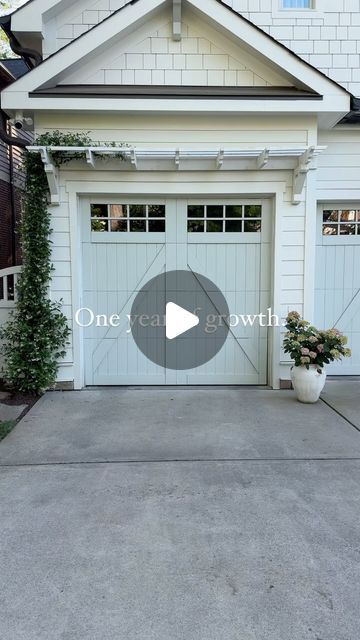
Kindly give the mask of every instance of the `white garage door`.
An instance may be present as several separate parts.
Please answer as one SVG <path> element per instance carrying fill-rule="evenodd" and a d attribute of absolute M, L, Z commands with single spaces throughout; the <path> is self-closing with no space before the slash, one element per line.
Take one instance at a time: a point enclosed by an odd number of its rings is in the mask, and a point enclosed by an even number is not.
<path fill-rule="evenodd" d="M 316 276 L 316 325 L 322 328 L 337 328 L 349 337 L 349 345 L 353 353 L 352 358 L 328 366 L 328 373 L 332 375 L 360 375 L 360 209 L 353 209 L 345 206 L 341 208 L 337 207 L 323 206 L 318 216 L 318 230 Z"/>
<path fill-rule="evenodd" d="M 148 280 L 166 271 L 177 270 L 188 270 L 202 274 L 211 279 L 225 295 L 231 313 L 250 315 L 265 312 L 270 305 L 270 240 L 271 218 L 269 201 L 241 200 L 228 201 L 141 199 L 105 199 L 93 198 L 84 202 L 82 227 L 83 247 L 83 306 L 92 309 L 95 315 L 103 314 L 109 317 L 115 313 L 124 319 L 117 328 L 90 326 L 84 330 L 85 385 L 172 384 L 262 384 L 267 383 L 267 341 L 268 329 L 257 322 L 252 326 L 241 324 L 231 330 L 224 346 L 214 359 L 199 368 L 187 371 L 166 370 L 150 361 L 140 352 L 128 331 L 129 327 L 126 317 L 130 313 L 135 296 Z"/>

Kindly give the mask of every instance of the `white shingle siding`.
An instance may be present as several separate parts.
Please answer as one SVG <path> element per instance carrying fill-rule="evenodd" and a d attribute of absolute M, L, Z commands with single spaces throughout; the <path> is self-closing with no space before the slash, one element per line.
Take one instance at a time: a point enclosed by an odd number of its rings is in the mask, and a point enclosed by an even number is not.
<path fill-rule="evenodd" d="M 319 131 L 319 144 L 327 147 L 325 151 L 318 158 L 317 185 L 320 200 L 329 197 L 336 201 L 336 194 L 338 194 L 339 199 L 359 201 L 360 197 L 359 168 L 359 128 L 349 127 L 339 127 L 330 131 Z"/>
<path fill-rule="evenodd" d="M 357 58 L 350 58 L 347 54 L 360 52 L 359 44 L 360 36 L 360 0 L 314 0 L 314 10 L 292 10 L 288 9 L 280 10 L 280 0 L 260 0 L 260 11 L 254 10 L 259 3 L 252 0 L 224 0 L 224 3 L 236 10 L 262 28 L 275 38 L 287 46 L 315 67 L 320 69 L 327 75 L 355 93 L 360 94 L 360 86 L 357 79 L 357 72 L 359 65 Z M 319 54 L 325 55 L 319 59 Z"/>
<path fill-rule="evenodd" d="M 103 83 L 108 84 L 153 84 L 220 86 L 270 86 L 290 84 L 284 77 L 257 60 L 242 48 L 229 45 L 223 35 L 206 25 L 202 26 L 196 21 L 190 23 L 190 17 L 183 25 L 183 36 L 180 42 L 174 42 L 172 35 L 172 23 L 169 18 L 162 27 L 144 37 L 138 33 L 139 40 L 124 50 L 124 44 L 121 40 L 94 62 L 74 73 L 66 79 L 66 83 L 73 84 L 84 82 L 91 84 Z M 230 48 L 232 55 L 226 50 Z"/>
<path fill-rule="evenodd" d="M 359 59 L 348 55 L 360 53 L 360 0 L 314 0 L 314 10 L 294 10 L 288 9 L 280 10 L 280 0 L 222 0 L 228 5 L 253 22 L 316 67 L 354 93 L 360 95 L 358 75 Z M 79 0 L 54 20 L 45 34 L 44 49 L 45 56 L 62 47 L 106 18 L 112 13 L 127 4 L 130 0 Z M 154 53 L 206 53 L 206 40 L 200 44 L 197 39 L 185 38 L 183 44 L 175 42 L 167 43 L 165 39 L 158 38 L 152 45 Z M 195 74 L 201 78 L 201 84 L 207 84 L 203 74 Z M 138 71 L 142 67 L 132 67 Z"/>

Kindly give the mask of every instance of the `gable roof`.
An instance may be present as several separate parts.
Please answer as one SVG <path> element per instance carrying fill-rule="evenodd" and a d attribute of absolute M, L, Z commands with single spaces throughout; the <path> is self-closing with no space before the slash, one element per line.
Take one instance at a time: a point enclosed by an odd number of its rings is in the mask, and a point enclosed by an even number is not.
<path fill-rule="evenodd" d="M 209 21 L 221 26 L 229 35 L 246 45 L 254 55 L 260 56 L 275 68 L 292 78 L 296 87 L 323 96 L 323 104 L 320 110 L 333 112 L 338 111 L 342 116 L 349 111 L 350 95 L 343 87 L 323 74 L 275 39 L 220 0 L 187 0 L 186 4 L 205 21 Z M 50 56 L 23 78 L 15 83 L 18 98 L 31 95 L 32 101 L 27 101 L 26 108 L 36 107 L 35 94 L 56 86 L 65 74 L 75 68 L 79 68 L 85 61 L 98 56 L 104 49 L 133 32 L 138 25 L 147 20 L 167 5 L 166 0 L 132 0 L 95 26 L 61 49 Z M 4 93 L 4 108 L 14 108 L 10 96 L 11 89 Z M 110 107 L 103 104 L 104 108 Z M 277 98 L 273 94 L 272 99 Z"/>
<path fill-rule="evenodd" d="M 228 5 L 225 0 L 216 0 L 216 2 L 223 6 L 230 12 L 250 25 L 254 29 L 262 33 L 271 41 L 275 42 L 278 46 L 283 48 L 286 52 L 291 54 L 295 58 L 300 61 L 337 86 L 345 91 L 347 91 L 344 87 L 308 62 L 281 42 L 277 40 L 272 36 L 247 18 L 239 11 Z M 90 32 L 97 28 L 101 24 L 109 20 L 115 15 L 123 11 L 128 5 L 132 5 L 142 0 L 128 0 L 128 2 L 105 18 L 100 23 L 93 26 L 86 32 L 78 36 L 71 42 L 65 45 L 59 51 L 67 47 L 71 46 L 74 41 L 80 39 Z M 0 21 L 11 17 L 20 13 L 30 5 L 34 4 L 40 0 L 28 0 L 25 3 L 6 16 L 3 17 Z M 62 0 L 54 0 L 51 7 L 62 4 Z M 50 57 L 57 55 L 58 51 L 55 51 Z"/>

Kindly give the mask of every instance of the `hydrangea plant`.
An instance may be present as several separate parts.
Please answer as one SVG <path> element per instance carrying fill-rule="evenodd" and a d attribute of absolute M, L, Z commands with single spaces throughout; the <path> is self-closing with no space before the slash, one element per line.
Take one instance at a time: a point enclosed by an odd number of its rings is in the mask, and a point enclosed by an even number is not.
<path fill-rule="evenodd" d="M 284 352 L 290 355 L 296 366 L 305 366 L 308 370 L 311 364 L 316 365 L 321 369 L 332 361 L 339 360 L 343 357 L 351 357 L 351 350 L 347 348 L 348 338 L 335 328 L 327 330 L 318 330 L 307 321 L 301 318 L 300 314 L 295 311 L 288 313 L 286 321 L 286 325 L 287 332 L 284 339 Z"/>

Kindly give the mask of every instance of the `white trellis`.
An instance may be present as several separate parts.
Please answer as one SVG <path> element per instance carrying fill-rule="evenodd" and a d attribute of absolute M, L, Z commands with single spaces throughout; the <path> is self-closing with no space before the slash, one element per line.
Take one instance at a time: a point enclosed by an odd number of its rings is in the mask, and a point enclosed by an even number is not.
<path fill-rule="evenodd" d="M 316 168 L 316 158 L 327 146 L 318 146 L 287 148 L 227 149 L 222 148 L 198 150 L 177 148 L 173 149 L 148 149 L 105 147 L 29 146 L 27 151 L 40 153 L 48 179 L 52 204 L 59 204 L 59 190 L 58 171 L 52 159 L 52 152 L 61 152 L 67 154 L 83 154 L 88 166 L 92 169 L 109 169 L 109 165 L 101 162 L 105 156 L 117 163 L 116 170 L 149 171 L 216 171 L 250 171 L 291 170 L 293 174 L 293 196 L 292 201 L 294 205 L 298 204 L 301 200 L 308 172 Z"/>

